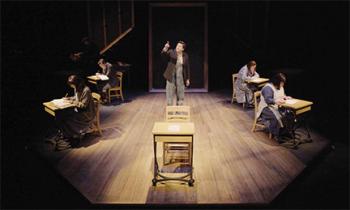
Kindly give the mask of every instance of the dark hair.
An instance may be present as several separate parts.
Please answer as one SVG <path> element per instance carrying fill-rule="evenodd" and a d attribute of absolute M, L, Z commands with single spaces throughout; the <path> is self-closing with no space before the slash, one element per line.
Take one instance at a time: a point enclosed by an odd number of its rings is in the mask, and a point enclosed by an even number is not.
<path fill-rule="evenodd" d="M 184 41 L 181 40 L 177 42 L 181 44 L 182 44 L 184 51 L 186 48 L 186 43 Z"/>
<path fill-rule="evenodd" d="M 76 75 L 71 75 L 68 77 L 67 84 L 70 85 L 75 85 L 76 89 L 78 92 L 82 91 L 85 86 L 85 84 L 84 80 L 80 77 Z"/>
<path fill-rule="evenodd" d="M 273 85 L 278 89 L 280 88 L 280 83 L 282 82 L 286 83 L 286 78 L 285 74 L 281 73 L 278 73 L 272 77 L 271 80 L 270 80 Z"/>
<path fill-rule="evenodd" d="M 256 62 L 253 60 L 252 60 L 248 62 L 247 67 L 249 70 L 252 66 L 256 66 Z"/>
<path fill-rule="evenodd" d="M 86 41 L 90 42 L 89 38 L 86 36 L 87 37 L 83 37 L 81 40 L 82 44 L 83 43 Z"/>
<path fill-rule="evenodd" d="M 106 60 L 104 58 L 100 58 L 98 62 L 98 64 L 103 63 L 101 64 L 106 64 Z"/>

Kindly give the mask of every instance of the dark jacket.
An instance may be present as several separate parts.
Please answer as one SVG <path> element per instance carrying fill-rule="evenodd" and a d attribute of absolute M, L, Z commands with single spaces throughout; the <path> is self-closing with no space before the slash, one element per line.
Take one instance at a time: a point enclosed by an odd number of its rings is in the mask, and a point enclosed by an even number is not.
<path fill-rule="evenodd" d="M 172 80 L 172 76 L 176 69 L 177 55 L 176 51 L 172 49 L 171 49 L 167 51 L 163 51 L 162 49 L 161 56 L 169 60 L 168 61 L 167 67 L 164 73 L 163 74 L 164 78 L 168 80 L 170 83 Z M 185 81 L 188 79 L 190 79 L 190 72 L 189 59 L 187 53 L 183 52 L 183 77 Z"/>
<path fill-rule="evenodd" d="M 97 109 L 96 111 L 91 91 L 86 85 L 81 91 L 77 91 L 77 100 L 75 96 L 71 97 L 77 104 L 76 107 L 77 112 L 70 109 L 70 111 L 64 112 L 56 116 L 57 122 L 65 137 L 77 137 L 89 130 L 95 118 Z"/>

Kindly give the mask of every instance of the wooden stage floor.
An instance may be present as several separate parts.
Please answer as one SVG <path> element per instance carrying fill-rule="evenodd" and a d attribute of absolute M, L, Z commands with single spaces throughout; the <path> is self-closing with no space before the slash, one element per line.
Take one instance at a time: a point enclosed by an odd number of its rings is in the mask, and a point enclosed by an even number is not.
<path fill-rule="evenodd" d="M 301 145 L 298 150 L 290 150 L 277 145 L 265 132 L 251 132 L 253 117 L 253 109 L 244 109 L 236 104 L 230 104 L 230 94 L 219 92 L 210 93 L 186 93 L 185 104 L 191 106 L 191 119 L 195 126 L 194 161 L 194 176 L 195 182 L 193 187 L 177 182 L 159 183 L 156 187 L 152 187 L 153 169 L 153 142 L 151 130 L 155 121 L 164 121 L 166 101 L 164 93 L 144 93 L 133 98 L 129 102 L 110 106 L 102 106 L 101 111 L 102 137 L 92 135 L 87 137 L 82 143 L 80 147 L 58 152 L 53 151 L 49 144 L 41 142 L 36 146 L 41 155 L 51 163 L 53 167 L 93 204 L 268 204 L 295 179 L 305 169 L 309 161 L 316 157 L 330 142 L 312 131 L 313 142 Z"/>

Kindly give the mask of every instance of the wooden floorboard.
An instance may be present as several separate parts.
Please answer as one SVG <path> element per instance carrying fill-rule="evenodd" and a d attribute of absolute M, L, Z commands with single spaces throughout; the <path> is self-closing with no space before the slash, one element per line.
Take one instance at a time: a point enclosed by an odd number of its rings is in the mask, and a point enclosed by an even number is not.
<path fill-rule="evenodd" d="M 136 97 L 128 103 L 123 103 L 117 106 L 101 106 L 101 123 L 103 130 L 103 137 L 90 136 L 83 142 L 81 147 L 59 152 L 42 152 L 43 157 L 56 160 L 51 162 L 57 170 L 63 176 L 92 203 L 109 204 L 141 204 L 152 203 L 167 204 L 171 203 L 210 204 L 250 204 L 269 203 L 302 172 L 307 165 L 307 160 L 311 160 L 315 156 L 327 145 L 328 140 L 319 136 L 304 150 L 292 151 L 279 146 L 263 132 L 251 132 L 252 120 L 252 110 L 246 110 L 236 104 L 230 104 L 230 94 L 215 93 L 187 93 L 185 103 L 191 106 L 191 120 L 195 125 L 194 156 L 194 173 L 195 183 L 193 187 L 177 182 L 159 183 L 157 187 L 153 187 L 151 181 L 153 177 L 153 159 L 152 128 L 155 121 L 164 121 L 166 100 L 164 93 L 146 93 Z"/>

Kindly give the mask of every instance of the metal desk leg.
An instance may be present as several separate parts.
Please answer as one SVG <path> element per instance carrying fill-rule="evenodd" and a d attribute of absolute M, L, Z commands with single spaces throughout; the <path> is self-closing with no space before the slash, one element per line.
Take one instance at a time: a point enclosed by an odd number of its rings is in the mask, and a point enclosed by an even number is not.
<path fill-rule="evenodd" d="M 190 159 L 191 165 L 190 163 L 191 169 L 190 174 L 190 178 L 188 182 L 189 186 L 193 186 L 194 181 L 193 176 L 193 154 L 194 156 L 193 151 L 193 145 L 194 141 L 193 140 L 193 135 L 192 138 L 192 142 L 190 143 L 191 147 L 191 161 Z"/>
<path fill-rule="evenodd" d="M 155 135 L 153 141 L 154 139 L 154 179 L 153 177 L 152 182 L 153 186 L 156 186 L 157 182 L 158 168 L 157 155 L 156 157 L 157 151 L 156 153 L 157 149 L 157 143 L 155 139 Z"/>
<path fill-rule="evenodd" d="M 306 114 L 302 120 L 302 122 L 307 132 L 307 139 L 302 140 L 302 143 L 311 143 L 312 141 L 311 135 L 309 129 L 308 121 L 308 117 L 307 113 L 304 114 Z M 302 127 L 302 125 L 299 126 Z"/>

